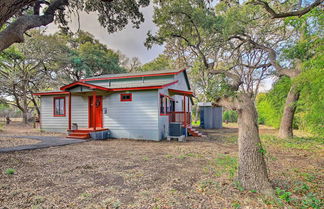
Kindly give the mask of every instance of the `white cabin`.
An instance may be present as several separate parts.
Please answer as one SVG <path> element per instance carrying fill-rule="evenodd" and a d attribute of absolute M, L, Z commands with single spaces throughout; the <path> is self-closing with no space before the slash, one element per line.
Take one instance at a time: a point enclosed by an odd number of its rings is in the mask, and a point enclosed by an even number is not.
<path fill-rule="evenodd" d="M 193 93 L 190 88 L 188 77 L 185 69 L 178 71 L 171 70 L 122 74 L 111 74 L 87 78 L 61 87 L 58 91 L 45 92 L 35 93 L 41 98 L 41 109 L 40 126 L 42 130 L 52 132 L 70 132 L 74 129 L 79 130 L 80 134 L 69 135 L 74 138 L 83 138 L 82 133 L 94 132 L 109 129 L 113 138 L 124 138 L 154 140 L 161 140 L 168 136 L 169 122 L 180 122 L 185 126 L 190 126 L 191 122 L 191 110 Z"/>

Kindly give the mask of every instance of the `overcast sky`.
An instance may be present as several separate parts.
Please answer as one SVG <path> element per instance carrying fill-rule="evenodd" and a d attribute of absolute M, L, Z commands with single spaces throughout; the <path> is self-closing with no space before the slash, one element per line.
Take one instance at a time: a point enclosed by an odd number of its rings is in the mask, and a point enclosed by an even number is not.
<path fill-rule="evenodd" d="M 106 44 L 110 48 L 117 51 L 118 50 L 130 58 L 134 57 L 138 57 L 143 64 L 152 60 L 158 56 L 159 54 L 163 52 L 163 46 L 158 46 L 156 45 L 149 50 L 144 46 L 144 40 L 145 42 L 147 32 L 150 30 L 154 32 L 158 29 L 152 21 L 153 12 L 153 8 L 154 7 L 150 6 L 140 10 L 143 12 L 145 18 L 145 22 L 140 25 L 140 29 L 136 29 L 129 25 L 124 29 L 122 31 L 111 34 L 108 33 L 107 30 L 100 25 L 97 19 L 97 15 L 94 13 L 90 14 L 84 13 L 80 13 L 81 29 L 85 31 L 89 32 L 95 36 L 100 42 Z M 78 22 L 76 17 L 72 18 L 72 23 L 70 23 L 70 27 L 72 31 L 76 31 L 78 28 Z M 48 32 L 53 32 L 57 31 L 56 25 L 52 23 L 48 27 Z"/>
<path fill-rule="evenodd" d="M 80 20 L 81 24 L 80 28 L 85 31 L 90 32 L 97 39 L 102 43 L 106 44 L 110 48 L 117 51 L 118 50 L 130 58 L 134 57 L 138 57 L 143 65 L 144 64 L 156 58 L 159 54 L 163 52 L 163 46 L 154 45 L 149 51 L 144 45 L 144 42 L 146 38 L 146 33 L 150 30 L 154 32 L 158 29 L 152 21 L 153 12 L 153 7 L 152 5 L 141 10 L 143 13 L 145 18 L 145 22 L 141 24 L 140 29 L 136 29 L 129 25 L 121 31 L 111 34 L 108 33 L 107 30 L 100 25 L 97 19 L 97 15 L 94 13 L 90 14 L 84 13 L 80 13 Z M 266 91 L 270 89 L 273 82 L 272 78 L 266 80 L 261 84 L 260 89 L 262 91 Z M 71 31 L 76 31 L 78 28 L 78 22 L 75 16 L 70 24 Z M 48 32 L 54 32 L 58 30 L 55 24 L 51 23 L 48 27 Z"/>

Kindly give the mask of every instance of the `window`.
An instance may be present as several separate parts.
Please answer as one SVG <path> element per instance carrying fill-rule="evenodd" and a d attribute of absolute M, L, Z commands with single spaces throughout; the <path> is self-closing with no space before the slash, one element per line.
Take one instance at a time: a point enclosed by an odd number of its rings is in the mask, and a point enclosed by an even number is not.
<path fill-rule="evenodd" d="M 165 97 L 165 101 L 166 113 L 169 113 L 170 111 L 170 101 L 169 97 Z"/>
<path fill-rule="evenodd" d="M 160 114 L 163 115 L 167 115 L 169 113 L 174 111 L 174 106 L 171 105 L 174 105 L 174 101 L 171 97 L 161 94 L 160 95 Z"/>
<path fill-rule="evenodd" d="M 120 94 L 120 101 L 124 102 L 125 101 L 132 101 L 132 94 Z"/>
<path fill-rule="evenodd" d="M 54 97 L 54 117 L 64 117 L 65 115 L 65 97 Z"/>
<path fill-rule="evenodd" d="M 164 95 L 160 94 L 160 114 L 165 114 L 164 98 Z"/>
<path fill-rule="evenodd" d="M 175 101 L 173 100 L 171 100 L 170 108 L 170 112 L 175 112 Z"/>

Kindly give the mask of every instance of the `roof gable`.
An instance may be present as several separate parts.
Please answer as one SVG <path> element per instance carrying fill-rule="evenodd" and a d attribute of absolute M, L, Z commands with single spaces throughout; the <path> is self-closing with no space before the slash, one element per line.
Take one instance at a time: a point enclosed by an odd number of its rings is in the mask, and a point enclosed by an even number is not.
<path fill-rule="evenodd" d="M 91 84 L 82 82 L 75 82 L 70 84 L 69 84 L 61 87 L 60 90 L 65 90 L 76 87 L 77 86 L 83 86 L 87 87 L 91 89 L 96 89 L 100 90 L 109 91 L 109 89 L 101 86 Z"/>
<path fill-rule="evenodd" d="M 191 88 L 188 76 L 186 70 L 184 71 L 183 72 L 186 82 L 188 89 L 191 90 Z"/>

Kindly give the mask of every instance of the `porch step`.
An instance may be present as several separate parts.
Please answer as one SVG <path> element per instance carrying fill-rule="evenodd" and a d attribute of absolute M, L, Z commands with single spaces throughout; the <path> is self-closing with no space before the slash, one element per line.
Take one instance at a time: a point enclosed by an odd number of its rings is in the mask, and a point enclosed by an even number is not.
<path fill-rule="evenodd" d="M 89 136 L 89 133 L 85 133 L 73 132 L 75 133 L 70 133 L 69 136 Z"/>
<path fill-rule="evenodd" d="M 84 139 L 89 139 L 90 137 L 89 131 L 85 132 L 87 131 L 73 131 L 66 137 L 69 138 Z"/>
<path fill-rule="evenodd" d="M 68 130 L 69 134 L 67 137 L 68 138 L 84 139 L 88 139 L 91 138 L 90 135 L 91 132 L 96 132 L 109 130 L 106 128 L 96 128 L 96 130 L 95 130 L 92 128 L 81 128 L 83 129 L 72 130 Z"/>
<path fill-rule="evenodd" d="M 195 137 L 203 137 L 206 135 L 204 135 L 195 129 L 191 127 L 187 127 L 188 133 L 191 135 Z"/>
<path fill-rule="evenodd" d="M 70 136 L 70 135 L 65 138 L 81 139 L 89 139 L 90 137 L 85 135 L 81 136 Z"/>

